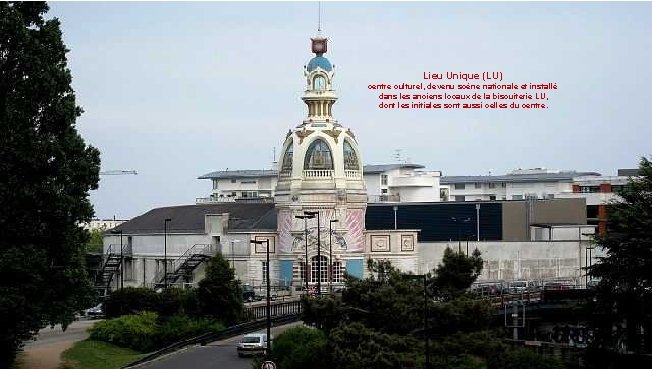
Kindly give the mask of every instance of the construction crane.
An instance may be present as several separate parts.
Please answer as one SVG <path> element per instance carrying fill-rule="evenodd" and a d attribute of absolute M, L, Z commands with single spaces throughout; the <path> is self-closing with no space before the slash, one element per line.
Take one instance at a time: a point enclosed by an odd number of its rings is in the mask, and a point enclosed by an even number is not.
<path fill-rule="evenodd" d="M 98 174 L 103 175 L 136 175 L 138 174 L 136 170 L 109 170 L 107 171 L 102 171 Z"/>

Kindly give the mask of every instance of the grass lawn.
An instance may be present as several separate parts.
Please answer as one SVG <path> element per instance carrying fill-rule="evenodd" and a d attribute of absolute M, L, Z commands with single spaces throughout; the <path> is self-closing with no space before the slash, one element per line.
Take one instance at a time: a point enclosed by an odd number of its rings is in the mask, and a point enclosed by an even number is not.
<path fill-rule="evenodd" d="M 78 341 L 69 349 L 62 354 L 63 362 L 62 369 L 117 369 L 142 357 L 145 354 L 132 350 L 119 347 L 105 342 L 90 340 Z"/>

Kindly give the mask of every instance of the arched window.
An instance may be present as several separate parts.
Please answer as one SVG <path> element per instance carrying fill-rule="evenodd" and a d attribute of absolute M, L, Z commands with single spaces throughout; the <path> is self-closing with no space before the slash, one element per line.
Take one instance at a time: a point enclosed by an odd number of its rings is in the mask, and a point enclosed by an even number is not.
<path fill-rule="evenodd" d="M 281 170 L 283 172 L 291 172 L 292 170 L 293 148 L 293 143 L 291 142 L 284 154 L 283 156 Z"/>
<path fill-rule="evenodd" d="M 328 283 L 328 264 L 326 256 L 320 256 L 320 260 L 317 256 L 311 257 L 310 274 L 311 278 L 310 282 L 315 283 L 318 281 L 318 276 L 321 274 L 321 283 Z M 321 270 L 318 269 L 320 268 L 319 264 L 321 264 Z M 318 261 L 321 260 L 321 263 Z"/>
<path fill-rule="evenodd" d="M 326 81 L 324 77 L 322 76 L 316 76 L 313 80 L 313 89 L 315 90 L 322 91 L 326 89 Z"/>
<path fill-rule="evenodd" d="M 359 170 L 360 168 L 358 159 L 355 151 L 348 141 L 345 138 L 343 145 L 344 169 L 347 170 Z"/>
<path fill-rule="evenodd" d="M 304 167 L 305 170 L 333 170 L 333 162 L 332 158 L 331 151 L 327 143 L 320 139 L 317 139 L 310 145 L 305 156 Z"/>

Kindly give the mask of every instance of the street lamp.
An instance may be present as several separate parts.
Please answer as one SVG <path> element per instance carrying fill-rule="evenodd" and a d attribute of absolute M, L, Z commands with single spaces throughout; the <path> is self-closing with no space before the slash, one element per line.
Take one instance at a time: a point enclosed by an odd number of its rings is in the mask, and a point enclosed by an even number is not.
<path fill-rule="evenodd" d="M 314 216 L 302 215 L 296 215 L 295 218 L 304 220 L 304 229 L 305 247 L 305 251 L 304 272 L 305 290 L 305 294 L 308 294 L 308 258 L 308 236 L 307 223 L 307 219 L 311 219 L 315 217 Z"/>
<path fill-rule="evenodd" d="M 232 267 L 235 274 L 235 268 L 234 251 L 234 243 L 238 243 L 242 241 L 240 240 L 231 240 L 231 251 Z"/>
<path fill-rule="evenodd" d="M 469 255 L 469 240 L 470 238 L 476 236 L 474 235 L 467 235 L 466 244 L 466 254 L 468 258 Z"/>
<path fill-rule="evenodd" d="M 166 290 L 168 286 L 167 265 L 167 234 L 168 224 L 172 219 L 167 217 L 164 221 L 164 287 Z"/>
<path fill-rule="evenodd" d="M 429 345 L 428 322 L 427 285 L 427 276 L 424 274 L 420 275 L 408 274 L 403 274 L 404 277 L 408 279 L 418 279 L 423 281 L 424 305 L 424 332 L 426 339 L 425 354 L 426 364 L 425 368 L 428 369 L 430 368 Z"/>
<path fill-rule="evenodd" d="M 269 238 L 264 240 L 251 240 L 250 242 L 253 244 L 257 244 L 259 245 L 266 244 L 266 261 L 267 265 L 266 272 L 267 296 L 266 303 L 266 323 L 267 345 L 265 355 L 269 356 L 272 346 L 270 330 L 271 330 L 271 316 L 270 298 L 271 294 L 270 283 L 270 273 L 269 275 L 270 267 L 270 261 L 269 242 Z"/>
<path fill-rule="evenodd" d="M 120 287 L 121 291 L 123 288 L 123 284 L 124 280 L 123 275 L 123 265 L 124 267 L 123 258 L 123 238 L 122 240 L 123 231 L 121 230 L 111 230 L 110 233 L 115 234 L 120 234 L 120 268 L 119 272 L 120 276 Z"/>
<path fill-rule="evenodd" d="M 329 293 L 332 294 L 333 269 L 332 247 L 332 224 L 338 222 L 338 220 L 336 219 L 331 219 L 329 222 Z"/>
<path fill-rule="evenodd" d="M 471 220 L 470 219 L 469 217 L 463 219 L 459 219 L 455 217 L 451 217 L 452 221 L 457 224 L 458 238 L 458 253 L 461 253 L 461 223 L 467 223 Z"/>
<path fill-rule="evenodd" d="M 320 230 L 321 226 L 320 219 L 320 213 L 317 211 L 304 211 L 305 215 L 313 216 L 317 215 L 317 261 L 318 259 L 317 268 L 317 290 L 318 290 L 317 294 L 321 297 L 321 281 L 322 277 L 321 273 L 321 269 L 322 261 L 321 263 L 320 240 Z"/>

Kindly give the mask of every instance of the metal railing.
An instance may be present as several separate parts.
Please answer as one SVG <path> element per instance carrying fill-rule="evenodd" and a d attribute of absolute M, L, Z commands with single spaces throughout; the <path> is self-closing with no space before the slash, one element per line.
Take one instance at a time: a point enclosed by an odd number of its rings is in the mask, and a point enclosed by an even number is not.
<path fill-rule="evenodd" d="M 215 252 L 213 250 L 213 244 L 195 244 L 187 250 L 182 255 L 172 262 L 171 268 L 167 270 L 167 274 L 169 275 L 173 274 L 179 270 L 182 265 L 189 259 L 194 255 L 198 255 L 213 256 Z M 164 270 L 158 271 L 155 276 L 155 281 L 162 283 L 167 276 L 165 274 L 165 268 Z"/>

